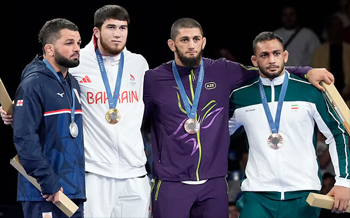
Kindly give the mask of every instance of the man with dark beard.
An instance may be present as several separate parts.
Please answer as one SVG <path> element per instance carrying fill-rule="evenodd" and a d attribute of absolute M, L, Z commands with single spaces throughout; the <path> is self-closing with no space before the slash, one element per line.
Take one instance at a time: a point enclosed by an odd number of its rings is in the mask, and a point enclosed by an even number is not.
<path fill-rule="evenodd" d="M 234 90 L 231 97 L 231 118 L 229 122 L 230 135 L 243 126 L 247 133 L 249 154 L 244 177 L 241 183 L 241 189 L 244 193 L 237 204 L 241 212 L 239 218 L 262 217 L 281 217 L 319 218 L 320 208 L 310 206 L 306 201 L 310 192 L 318 193 L 322 186 L 319 164 L 316 155 L 316 137 L 319 129 L 327 139 L 334 169 L 336 173 L 334 187 L 326 194 L 335 198 L 332 212 L 339 213 L 344 213 L 349 205 L 350 195 L 350 154 L 348 144 L 348 136 L 335 112 L 323 96 L 321 92 L 304 80 L 290 73 L 289 69 L 285 67 L 288 57 L 288 51 L 284 49 L 282 39 L 276 34 L 272 32 L 261 32 L 253 42 L 253 50 L 254 54 L 251 59 L 254 66 L 259 68 L 260 77 L 252 80 L 243 87 Z"/>
<path fill-rule="evenodd" d="M 126 49 L 126 45 L 130 20 L 128 12 L 122 7 L 118 5 L 106 5 L 95 11 L 93 33 L 91 41 L 81 50 L 81 63 L 78 67 L 70 69 L 70 73 L 79 81 L 82 95 L 80 99 L 84 113 L 83 119 L 85 154 L 86 184 L 86 195 L 88 200 L 85 204 L 85 217 L 94 218 L 104 217 L 109 218 L 146 218 L 150 217 L 150 196 L 151 188 L 145 165 L 147 160 L 144 149 L 144 145 L 141 130 L 144 110 L 143 97 L 143 79 L 145 71 L 149 68 L 146 60 L 142 55 L 133 53 Z M 5 124 L 11 124 L 12 116 L 7 114 L 0 108 L 2 118 Z"/>
<path fill-rule="evenodd" d="M 126 47 L 130 20 L 128 12 L 122 7 L 118 5 L 106 5 L 95 11 L 93 34 L 91 41 L 81 50 L 81 63 L 79 67 L 71 70 L 72 75 L 79 81 L 82 93 L 81 98 L 83 111 L 85 151 L 86 183 L 87 202 L 85 204 L 85 217 L 127 218 L 131 217 L 146 218 L 150 216 L 150 192 L 151 188 L 145 165 L 147 160 L 144 149 L 141 127 L 144 109 L 143 98 L 143 79 L 145 71 L 148 70 L 148 63 L 142 55 L 130 52 Z"/>
<path fill-rule="evenodd" d="M 152 212 L 154 218 L 190 217 L 194 218 L 219 217 L 228 217 L 228 193 L 226 180 L 228 155 L 230 140 L 228 128 L 229 102 L 231 91 L 241 86 L 246 82 L 258 77 L 258 68 L 247 67 L 235 62 L 224 59 L 213 60 L 202 57 L 206 41 L 200 23 L 190 18 L 181 18 L 172 25 L 168 46 L 174 53 L 175 59 L 146 72 L 144 86 L 145 118 L 150 116 L 151 122 L 151 134 L 153 157 L 153 176 L 155 183 L 152 192 Z M 324 69 L 312 69 L 308 67 L 291 67 L 287 69 L 301 77 L 312 72 L 321 72 L 326 80 L 330 73 Z"/>
<path fill-rule="evenodd" d="M 143 95 L 143 85 L 144 73 L 149 68 L 146 60 L 142 55 L 133 53 L 126 49 L 126 45 L 130 20 L 128 12 L 122 7 L 118 5 L 106 5 L 95 11 L 93 33 L 91 41 L 81 50 L 81 63 L 78 67 L 70 69 L 70 73 L 79 81 L 81 92 L 80 100 L 84 112 L 83 121 L 85 150 L 86 186 L 87 201 L 85 205 L 85 217 L 127 218 L 131 217 L 140 218 L 149 218 L 151 210 L 150 199 L 151 186 L 145 165 L 147 160 L 144 149 L 144 145 L 141 130 L 144 110 Z M 13 118 L 0 108 L 1 116 L 5 124 L 11 124 Z"/>
<path fill-rule="evenodd" d="M 58 207 L 53 204 L 59 201 L 59 191 L 61 191 L 76 204 L 79 208 L 71 218 L 83 218 L 83 203 L 86 199 L 85 192 L 84 147 L 83 143 L 82 112 L 79 97 L 80 89 L 77 80 L 68 72 L 69 68 L 78 67 L 81 40 L 78 28 L 75 24 L 65 19 L 57 18 L 46 22 L 39 33 L 39 40 L 42 44 L 43 56 L 37 55 L 32 62 L 27 65 L 23 71 L 20 84 L 16 92 L 14 101 L 13 118 L 14 143 L 18 153 L 18 157 L 27 174 L 35 178 L 40 185 L 42 193 L 21 174 L 19 174 L 18 183 L 17 199 L 22 205 L 24 218 L 43 217 L 67 217 Z"/>

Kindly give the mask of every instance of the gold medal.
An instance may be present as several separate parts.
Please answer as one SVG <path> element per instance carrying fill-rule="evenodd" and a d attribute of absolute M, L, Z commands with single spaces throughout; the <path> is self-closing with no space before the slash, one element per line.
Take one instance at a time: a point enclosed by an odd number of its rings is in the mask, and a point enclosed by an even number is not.
<path fill-rule="evenodd" d="M 113 124 L 115 124 L 119 122 L 121 118 L 121 114 L 120 113 L 117 109 L 113 108 L 114 109 L 109 109 L 106 114 L 105 117 L 108 123 Z"/>
<path fill-rule="evenodd" d="M 190 134 L 194 134 L 199 131 L 200 127 L 200 125 L 198 121 L 194 119 L 187 119 L 184 125 L 184 128 L 186 132 Z"/>
<path fill-rule="evenodd" d="M 280 134 L 276 133 L 274 133 L 270 135 L 267 141 L 268 141 L 268 145 L 272 148 L 275 149 L 279 149 L 283 144 L 283 138 Z"/>

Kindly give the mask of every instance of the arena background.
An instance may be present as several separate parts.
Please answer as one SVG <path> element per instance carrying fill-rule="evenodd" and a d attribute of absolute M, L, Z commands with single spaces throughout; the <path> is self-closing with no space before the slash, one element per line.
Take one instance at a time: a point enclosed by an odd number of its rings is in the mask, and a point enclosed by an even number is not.
<path fill-rule="evenodd" d="M 148 61 L 151 69 L 173 58 L 173 54 L 167 46 L 167 40 L 170 34 L 170 27 L 175 20 L 182 17 L 191 17 L 200 22 L 204 30 L 204 34 L 207 39 L 207 45 L 203 56 L 214 58 L 215 51 L 223 46 L 227 46 L 240 63 L 250 65 L 250 57 L 252 53 L 251 42 L 259 32 L 267 30 L 272 31 L 280 26 L 280 6 L 287 1 L 272 0 L 266 1 L 134 1 L 105 1 L 101 0 L 95 1 L 27 1 L 23 2 L 7 0 L 3 7 L 3 23 L 2 36 L 6 35 L 3 48 L 3 57 L 6 56 L 0 75 L 9 93 L 10 97 L 14 98 L 15 92 L 20 80 L 22 69 L 42 50 L 36 36 L 46 20 L 58 17 L 64 17 L 76 23 L 79 27 L 82 39 L 82 48 L 91 40 L 93 25 L 93 17 L 95 10 L 106 4 L 118 4 L 126 8 L 131 18 L 127 48 L 134 53 L 141 53 Z M 1 120 L 0 129 L 1 138 L 0 155 L 0 169 L 2 184 L 0 195 L 0 217 L 21 217 L 21 209 L 16 200 L 16 193 L 17 171 L 9 164 L 10 158 L 14 157 L 16 153 L 13 143 L 11 126 L 5 126 Z M 310 0 L 308 1 L 292 1 L 298 5 L 303 25 L 312 28 L 320 37 L 322 32 L 322 22 L 325 17 L 337 10 L 337 4 L 335 0 L 317 1 Z"/>

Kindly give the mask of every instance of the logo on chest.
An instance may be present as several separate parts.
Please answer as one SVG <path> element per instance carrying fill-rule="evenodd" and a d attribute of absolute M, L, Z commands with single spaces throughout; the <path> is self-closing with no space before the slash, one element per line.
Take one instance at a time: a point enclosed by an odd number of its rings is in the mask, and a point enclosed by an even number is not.
<path fill-rule="evenodd" d="M 254 109 L 249 109 L 245 110 L 245 112 L 254 112 L 256 110 Z"/>
<path fill-rule="evenodd" d="M 137 85 L 136 84 L 136 79 L 135 78 L 132 74 L 128 74 L 130 75 L 129 81 L 130 79 L 130 84 L 133 86 Z"/>
<path fill-rule="evenodd" d="M 216 87 L 216 83 L 214 82 L 209 82 L 205 83 L 204 87 L 205 85 L 205 89 L 209 90 L 217 88 Z"/>

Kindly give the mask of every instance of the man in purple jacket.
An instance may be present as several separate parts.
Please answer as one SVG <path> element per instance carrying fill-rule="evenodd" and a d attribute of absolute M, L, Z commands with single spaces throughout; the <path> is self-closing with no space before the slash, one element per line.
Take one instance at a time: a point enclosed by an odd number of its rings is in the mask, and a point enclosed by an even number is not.
<path fill-rule="evenodd" d="M 244 66 L 238 63 L 223 59 L 213 60 L 202 57 L 206 41 L 200 24 L 195 20 L 188 18 L 183 18 L 176 21 L 171 27 L 171 37 L 168 41 L 168 45 L 175 55 L 175 59 L 146 72 L 144 83 L 144 102 L 146 106 L 145 117 L 150 116 L 151 124 L 153 159 L 153 177 L 155 181 L 152 191 L 152 210 L 154 218 L 173 217 L 199 217 L 203 218 L 210 217 L 228 217 L 228 193 L 226 180 L 227 168 L 227 158 L 230 140 L 228 127 L 229 113 L 229 98 L 231 91 L 241 86 L 259 75 L 257 68 Z M 333 76 L 325 69 L 313 69 L 309 67 L 287 67 L 288 71 L 303 78 L 307 75 L 307 78 L 314 77 L 315 81 L 310 81 L 321 90 L 319 83 L 322 79 L 327 83 L 333 82 Z"/>

